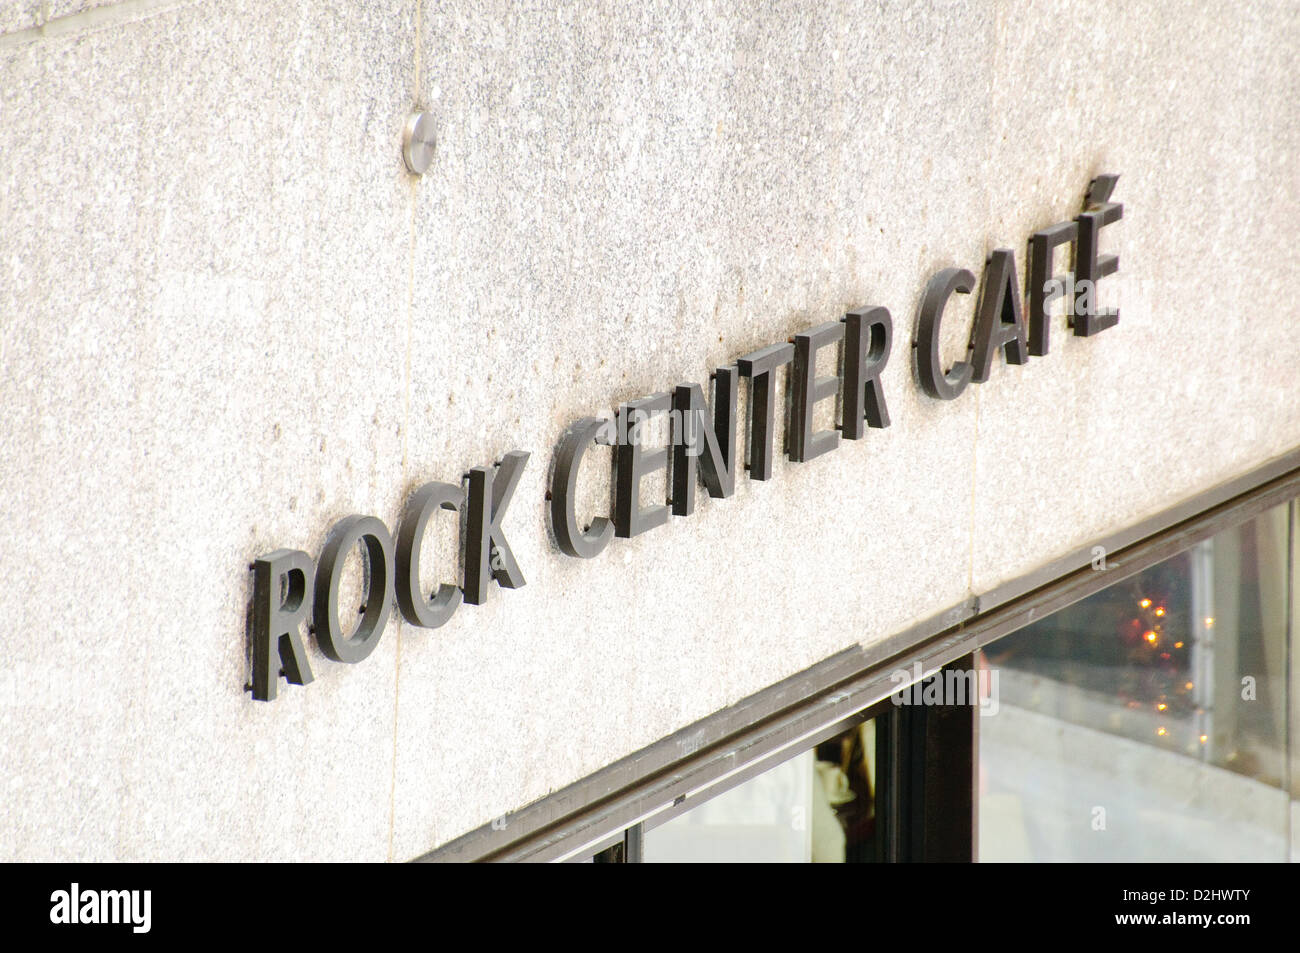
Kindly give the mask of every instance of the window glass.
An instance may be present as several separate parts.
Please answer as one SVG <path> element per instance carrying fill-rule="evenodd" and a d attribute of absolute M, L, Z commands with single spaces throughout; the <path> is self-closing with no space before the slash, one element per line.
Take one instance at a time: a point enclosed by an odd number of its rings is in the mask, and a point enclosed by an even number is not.
<path fill-rule="evenodd" d="M 875 859 L 875 722 L 869 720 L 645 832 L 643 859 L 647 862 L 859 862 Z"/>
<path fill-rule="evenodd" d="M 983 663 L 993 672 L 997 702 L 980 717 L 979 852 L 982 860 L 1287 860 L 1290 852 L 1287 738 L 1289 509 L 1281 506 L 989 645 Z"/>

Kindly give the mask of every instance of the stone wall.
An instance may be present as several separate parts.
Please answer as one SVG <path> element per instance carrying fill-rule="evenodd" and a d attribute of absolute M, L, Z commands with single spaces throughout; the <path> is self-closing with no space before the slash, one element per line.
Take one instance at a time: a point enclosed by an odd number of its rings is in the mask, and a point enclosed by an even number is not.
<path fill-rule="evenodd" d="M 769 3 L 251 2 L 17 3 L 0 20 L 0 426 L 3 578 L 5 859 L 409 859 L 857 642 L 872 642 L 1300 445 L 1296 287 L 1299 7 L 1287 0 L 1222 8 L 1149 2 Z M 806 465 L 780 459 L 768 484 L 739 479 L 737 493 L 586 561 L 561 555 L 549 534 L 544 491 L 554 446 L 570 421 L 682 382 L 867 303 L 890 308 L 897 333 L 884 381 L 893 423 Z M 533 453 L 506 522 L 527 586 L 462 609 L 437 631 L 391 622 L 374 654 L 355 667 L 331 662 L 308 640 L 315 682 L 262 704 L 247 695 L 250 561 L 281 546 L 318 554 L 330 526 L 349 513 L 373 514 L 393 528 L 409 492 L 515 450 Z M 1105 238 L 1119 258 L 1120 325 L 1091 339 L 1072 338 L 1057 318 L 1051 352 L 940 403 L 919 390 L 909 348 L 926 279 L 949 264 L 979 271 L 993 247 L 1015 248 L 1022 281 L 1029 233 L 1075 215 L 1092 176 L 1117 171 L 1125 218 Z M 422 179 L 402 167 L 401 126 L 417 105 L 437 118 L 438 156 Z M 945 321 L 945 357 L 960 358 L 975 302 L 963 298 Z"/>

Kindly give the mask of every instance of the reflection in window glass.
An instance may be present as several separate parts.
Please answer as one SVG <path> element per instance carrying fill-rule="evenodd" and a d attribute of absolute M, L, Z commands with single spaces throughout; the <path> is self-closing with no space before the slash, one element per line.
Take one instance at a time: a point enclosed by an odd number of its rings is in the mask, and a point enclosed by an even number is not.
<path fill-rule="evenodd" d="M 982 860 L 1287 860 L 1290 852 L 1287 739 L 1288 508 L 1283 505 L 988 646 L 984 663 L 998 673 L 999 704 L 980 720 L 980 854 Z"/>
<path fill-rule="evenodd" d="M 867 721 L 645 832 L 644 857 L 645 862 L 861 862 L 875 860 L 875 722 Z"/>

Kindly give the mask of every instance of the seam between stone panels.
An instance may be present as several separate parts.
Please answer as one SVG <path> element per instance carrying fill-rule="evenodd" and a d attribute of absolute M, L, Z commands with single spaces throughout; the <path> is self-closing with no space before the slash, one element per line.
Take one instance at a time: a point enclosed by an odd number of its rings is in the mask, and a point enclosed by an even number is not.
<path fill-rule="evenodd" d="M 986 38 L 989 45 L 991 67 L 985 97 L 985 141 L 994 142 L 996 110 L 990 107 L 998 93 L 998 80 L 1005 65 L 1004 37 L 1007 24 L 1004 7 L 998 6 L 991 13 L 987 21 Z M 971 466 L 970 519 L 968 534 L 968 573 L 967 596 L 976 600 L 978 612 L 980 596 L 975 590 L 974 579 L 977 551 L 978 500 L 979 488 L 979 432 L 983 385 L 975 384 L 975 401 L 973 447 Z M 992 222 L 993 205 L 996 200 L 996 188 L 986 180 L 984 222 Z M 999 237 L 995 234 L 986 236 L 983 245 L 980 277 L 982 282 L 984 268 L 987 263 L 991 249 L 1001 244 Z M 1000 366 L 1004 375 L 1009 366 L 998 348 L 990 369 Z M 1014 277 L 1017 289 L 1021 286 L 1018 272 Z M 978 321 L 979 304 L 977 300 L 974 316 Z"/>
<path fill-rule="evenodd" d="M 418 180 L 410 176 L 410 199 L 408 207 L 408 264 L 406 314 L 406 334 L 404 366 L 404 389 L 402 423 L 401 487 L 405 488 L 407 484 L 409 428 L 410 424 L 411 355 L 416 197 L 418 193 Z M 404 630 L 402 620 L 398 618 L 397 641 L 394 664 L 394 702 L 392 732 L 392 755 L 390 767 L 390 806 L 388 848 L 388 861 L 393 861 L 393 846 L 395 822 L 396 786 L 396 771 L 398 752 L 398 728 L 400 693 L 400 668 Z"/>
<path fill-rule="evenodd" d="M 415 0 L 415 22 L 414 26 L 415 40 L 412 101 L 417 107 L 422 103 L 420 88 L 422 57 L 422 28 L 423 6 L 422 0 Z"/>
<path fill-rule="evenodd" d="M 46 5 L 42 4 L 37 25 L 0 34 L 0 48 L 25 45 L 43 40 L 73 36 L 104 29 L 182 7 L 195 5 L 202 0 L 120 0 L 116 3 L 96 7 L 52 19 L 45 20 Z"/>
<path fill-rule="evenodd" d="M 972 439 L 972 451 L 968 532 L 968 575 L 967 590 L 968 596 L 975 597 L 974 581 L 976 526 L 978 483 L 979 432 L 981 393 L 978 385 L 976 385 L 974 407 L 974 423 Z"/>
<path fill-rule="evenodd" d="M 409 461 L 409 444 L 413 319 L 416 242 L 416 216 L 419 188 L 419 178 L 408 175 L 409 200 L 408 207 L 408 259 L 403 383 L 401 486 L 406 487 Z M 397 645 L 395 653 L 393 722 L 392 727 L 392 756 L 390 764 L 390 798 L 387 860 L 392 863 L 394 856 L 396 785 L 399 733 L 401 655 L 404 627 L 399 618 L 397 629 Z M 412 104 L 419 103 L 422 32 L 422 1 L 416 0 L 415 7 Z"/>

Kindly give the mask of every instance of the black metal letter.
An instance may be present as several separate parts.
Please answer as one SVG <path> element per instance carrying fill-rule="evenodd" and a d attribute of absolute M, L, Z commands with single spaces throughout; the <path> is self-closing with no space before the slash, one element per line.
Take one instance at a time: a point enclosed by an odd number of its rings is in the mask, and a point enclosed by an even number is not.
<path fill-rule="evenodd" d="M 841 434 L 836 430 L 814 432 L 813 426 L 815 403 L 837 396 L 840 385 L 840 376 L 834 375 L 818 378 L 816 374 L 816 351 L 842 341 L 846 327 L 841 321 L 833 321 L 795 335 L 795 351 L 793 381 L 791 389 L 791 419 L 789 448 L 790 458 L 797 462 L 807 462 L 838 447 Z"/>
<path fill-rule="evenodd" d="M 1099 310 L 1097 282 L 1118 271 L 1118 257 L 1113 254 L 1099 256 L 1100 229 L 1122 219 L 1123 204 L 1108 201 L 1118 180 L 1118 174 L 1104 174 L 1091 181 L 1085 201 L 1086 210 L 1075 219 L 1079 227 L 1075 269 L 1076 289 L 1073 323 L 1073 335 L 1087 337 L 1116 325 L 1119 320 L 1119 311 L 1115 309 Z"/>
<path fill-rule="evenodd" d="M 503 588 L 518 589 L 526 583 L 502 530 L 501 523 L 529 456 L 528 452 L 512 451 L 505 455 L 498 465 L 494 477 L 490 467 L 476 467 L 470 470 L 466 525 L 464 602 L 479 606 L 487 601 L 489 579 L 495 579 Z"/>
<path fill-rule="evenodd" d="M 770 346 L 740 358 L 737 363 L 741 376 L 750 378 L 750 456 L 749 475 L 751 480 L 765 481 L 772 477 L 772 447 L 775 412 L 775 387 L 772 378 L 775 369 L 791 362 L 794 356 L 794 345 L 787 343 Z"/>
<path fill-rule="evenodd" d="M 930 396 L 938 399 L 951 400 L 959 396 L 971 380 L 973 369 L 968 361 L 959 361 L 945 374 L 942 369 L 939 352 L 940 327 L 943 310 L 952 293 L 968 294 L 974 289 L 975 279 L 971 272 L 965 269 L 951 267 L 942 270 L 930 279 L 922 303 L 919 317 L 916 347 L 919 376 L 923 390 Z"/>
<path fill-rule="evenodd" d="M 579 529 L 575 508 L 576 485 L 581 458 L 606 422 L 596 417 L 585 417 L 570 426 L 563 437 L 557 452 L 551 492 L 551 516 L 552 528 L 559 546 L 567 555 L 583 558 L 593 558 L 607 546 L 614 533 L 612 521 L 599 515 L 585 531 Z"/>
<path fill-rule="evenodd" d="M 669 393 L 663 392 L 620 405 L 618 412 L 619 441 L 616 451 L 615 530 L 618 538 L 630 538 L 667 523 L 669 512 L 667 505 L 657 505 L 642 509 L 639 500 L 640 481 L 644 476 L 658 468 L 666 468 L 668 457 L 667 447 L 660 447 L 647 453 L 642 450 L 642 426 L 653 414 L 669 412 L 673 398 Z"/>
<path fill-rule="evenodd" d="M 863 421 L 864 417 L 870 427 L 880 429 L 891 425 L 880 378 L 889 358 L 892 344 L 892 321 L 889 311 L 883 307 L 867 307 L 847 312 L 843 321 L 845 325 L 844 394 L 841 429 L 845 439 L 861 439 L 864 432 Z"/>
<path fill-rule="evenodd" d="M 305 685 L 313 682 L 313 678 L 299 631 L 300 624 L 305 620 L 311 603 L 314 566 L 308 554 L 298 550 L 280 549 L 255 560 L 254 565 L 253 637 L 253 673 L 252 698 L 269 702 L 276 698 L 279 677 L 282 673 L 290 684 Z"/>
<path fill-rule="evenodd" d="M 339 521 L 331 530 L 321 554 L 316 573 L 313 619 L 317 641 L 325 655 L 332 660 L 350 663 L 360 662 L 372 652 L 380 640 L 390 613 L 394 594 L 392 539 L 385 525 L 376 518 L 353 515 Z M 359 542 L 364 545 L 366 556 L 366 595 L 361 619 L 353 636 L 346 637 L 339 618 L 338 591 L 346 554 Z"/>
<path fill-rule="evenodd" d="M 994 353 L 1002 348 L 1006 362 L 1013 365 L 1024 365 L 1028 360 L 1026 336 L 1013 251 L 1000 247 L 991 252 L 985 267 L 980 304 L 976 316 L 973 339 L 973 381 L 982 383 L 989 379 Z"/>
<path fill-rule="evenodd" d="M 1029 313 L 1029 326 L 1028 347 L 1031 356 L 1044 356 L 1049 353 L 1050 333 L 1050 315 L 1048 309 L 1051 303 L 1065 294 L 1065 274 L 1052 274 L 1054 249 L 1060 245 L 1076 243 L 1078 234 L 1078 224 L 1072 220 L 1057 224 L 1034 233 L 1029 240 L 1030 256 L 1028 287 Z"/>
<path fill-rule="evenodd" d="M 672 471 L 672 514 L 680 516 L 692 515 L 695 505 L 696 461 L 700 458 L 700 471 L 709 495 L 714 498 L 728 498 L 734 493 L 736 468 L 735 433 L 738 380 L 737 367 L 731 366 L 717 369 L 714 375 L 713 425 L 708 424 L 703 392 L 698 384 L 679 384 L 673 393 L 673 408 L 676 412 L 681 432 L 673 442 Z"/>
<path fill-rule="evenodd" d="M 448 621 L 463 601 L 460 586 L 443 583 L 428 599 L 424 597 L 420 583 L 420 553 L 427 525 L 439 508 L 460 512 L 466 496 L 461 486 L 432 481 L 415 491 L 407 502 L 399 527 L 397 546 L 396 597 L 403 617 L 412 625 L 435 629 Z"/>

